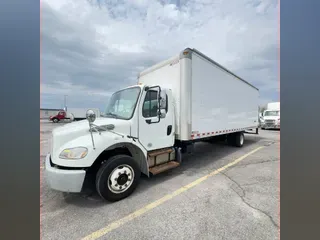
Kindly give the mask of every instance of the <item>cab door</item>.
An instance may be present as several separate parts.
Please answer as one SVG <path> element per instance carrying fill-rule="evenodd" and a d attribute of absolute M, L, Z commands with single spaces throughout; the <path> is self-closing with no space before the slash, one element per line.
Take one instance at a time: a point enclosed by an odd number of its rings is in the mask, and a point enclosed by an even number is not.
<path fill-rule="evenodd" d="M 61 111 L 58 113 L 58 119 L 60 119 L 60 120 L 65 118 L 65 112 Z"/>
<path fill-rule="evenodd" d="M 165 89 L 161 89 L 160 94 L 159 93 L 160 88 L 151 88 L 146 91 L 144 90 L 140 103 L 139 108 L 139 140 L 142 145 L 149 151 L 163 148 L 172 147 L 174 144 L 175 133 L 174 116 L 174 111 L 172 95 L 171 90 Z M 163 104 L 159 105 L 159 97 L 161 97 L 161 103 Z M 159 112 L 163 112 L 160 117 Z"/>

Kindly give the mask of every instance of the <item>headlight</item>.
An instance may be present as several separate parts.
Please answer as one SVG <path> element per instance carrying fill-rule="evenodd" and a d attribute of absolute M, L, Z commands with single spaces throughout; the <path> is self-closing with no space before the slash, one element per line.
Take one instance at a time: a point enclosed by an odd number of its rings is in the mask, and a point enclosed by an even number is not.
<path fill-rule="evenodd" d="M 68 159 L 79 159 L 83 158 L 87 155 L 88 151 L 88 149 L 84 147 L 79 147 L 75 148 L 65 149 L 60 153 L 59 158 Z"/>

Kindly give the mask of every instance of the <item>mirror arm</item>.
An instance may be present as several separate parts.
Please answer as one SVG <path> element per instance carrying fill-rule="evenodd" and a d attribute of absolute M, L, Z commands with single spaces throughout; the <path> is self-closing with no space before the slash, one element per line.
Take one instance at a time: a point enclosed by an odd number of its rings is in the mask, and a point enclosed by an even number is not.
<path fill-rule="evenodd" d="M 158 106 L 158 124 L 160 122 L 161 118 L 161 89 L 159 85 L 159 91 L 158 104 L 159 108 Z"/>
<path fill-rule="evenodd" d="M 94 121 L 95 121 L 96 117 L 95 112 L 93 110 L 89 109 L 86 114 L 86 117 L 88 121 L 89 125 L 89 129 L 91 137 L 93 148 L 95 151 L 95 146 L 93 136 L 92 126 Z"/>
<path fill-rule="evenodd" d="M 91 137 L 93 148 L 95 151 L 95 146 L 93 137 L 92 124 L 89 120 L 88 123 L 89 121 L 89 130 Z"/>

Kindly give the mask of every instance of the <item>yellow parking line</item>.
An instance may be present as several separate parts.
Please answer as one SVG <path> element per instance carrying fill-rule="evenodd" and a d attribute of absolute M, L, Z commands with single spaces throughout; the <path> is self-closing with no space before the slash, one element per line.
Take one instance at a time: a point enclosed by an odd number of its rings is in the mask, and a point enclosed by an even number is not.
<path fill-rule="evenodd" d="M 215 175 L 224 170 L 236 164 L 244 159 L 249 156 L 263 148 L 263 146 L 261 146 L 244 155 L 240 157 L 234 161 L 208 174 L 196 180 L 185 186 L 184 186 L 170 194 L 166 195 L 163 197 L 128 215 L 118 220 L 113 222 L 106 226 L 90 234 L 81 240 L 93 240 L 97 239 L 118 228 L 128 222 L 140 216 L 162 204 L 188 190 L 204 181 L 210 177 Z"/>

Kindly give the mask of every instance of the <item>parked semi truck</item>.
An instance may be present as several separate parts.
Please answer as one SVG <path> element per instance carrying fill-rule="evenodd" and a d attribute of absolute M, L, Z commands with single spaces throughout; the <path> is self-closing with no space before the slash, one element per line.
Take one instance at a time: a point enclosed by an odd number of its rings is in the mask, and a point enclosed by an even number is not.
<path fill-rule="evenodd" d="M 125 88 L 116 92 L 111 96 L 106 112 L 103 117 L 96 117 L 94 111 L 88 110 L 87 115 L 88 121 L 77 122 L 56 128 L 52 131 L 52 148 L 46 159 L 46 178 L 51 188 L 63 192 L 80 192 L 87 186 L 94 186 L 101 197 L 108 201 L 116 201 L 127 197 L 136 189 L 141 174 L 148 176 L 155 175 L 182 165 L 184 153 L 191 152 L 196 141 L 209 141 L 220 140 L 228 142 L 231 146 L 242 147 L 244 143 L 244 132 L 248 129 L 258 129 L 258 104 L 259 92 L 257 88 L 245 81 L 200 52 L 194 49 L 187 48 L 175 56 L 145 70 L 139 74 L 137 85 Z"/>
<path fill-rule="evenodd" d="M 261 123 L 261 129 L 280 129 L 280 102 L 271 102 L 273 103 L 268 103 L 267 106 L 266 110 L 263 113 L 263 115 Z"/>
<path fill-rule="evenodd" d="M 86 119 L 86 113 L 88 109 L 86 108 L 67 108 L 67 111 L 63 110 L 59 111 L 56 115 L 52 116 L 50 116 L 49 120 L 55 123 L 62 121 L 68 120 L 73 121 L 77 121 Z M 92 109 L 96 114 L 98 117 L 100 114 L 100 110 L 98 109 Z"/>

